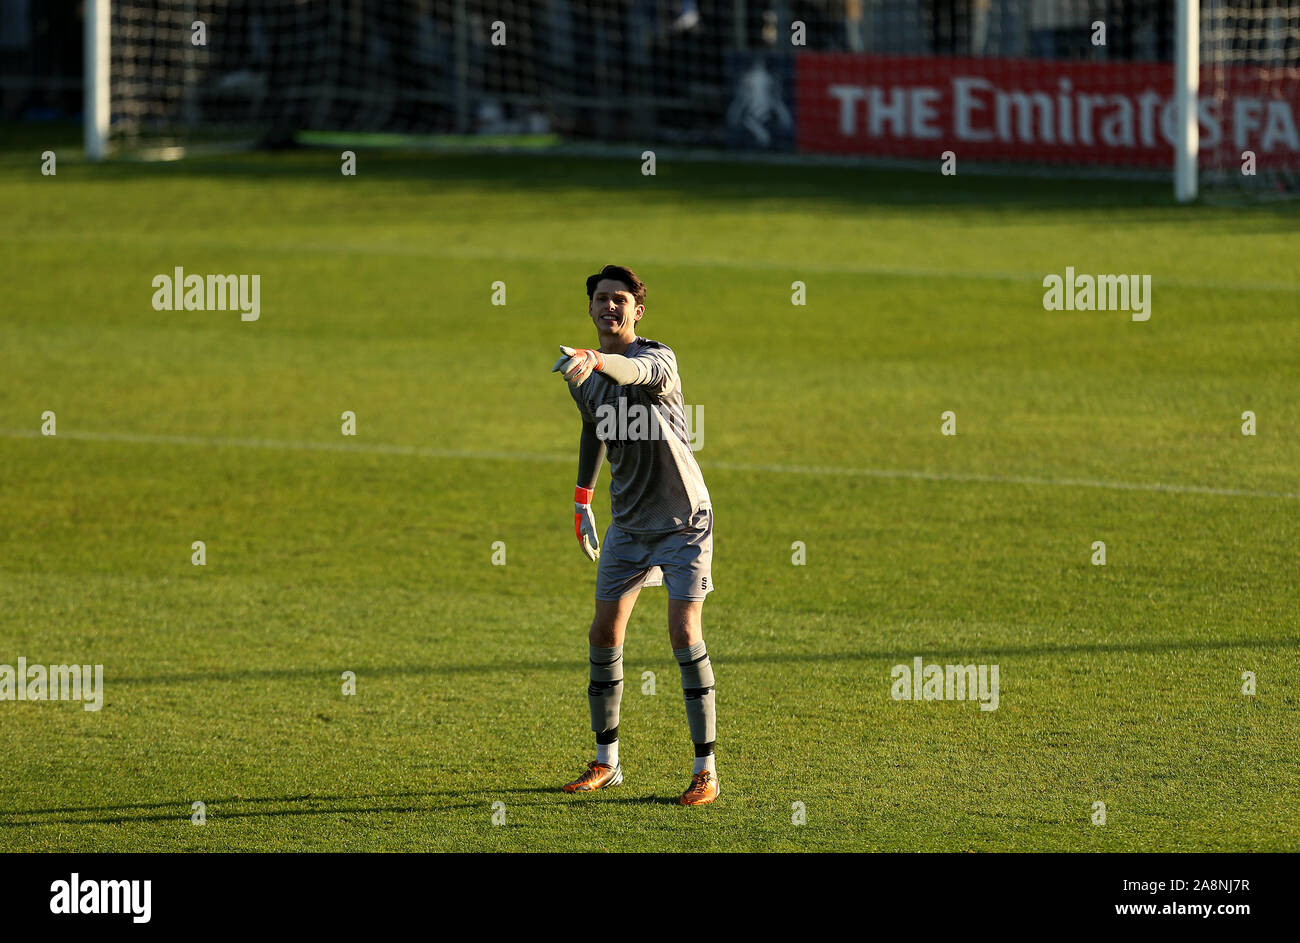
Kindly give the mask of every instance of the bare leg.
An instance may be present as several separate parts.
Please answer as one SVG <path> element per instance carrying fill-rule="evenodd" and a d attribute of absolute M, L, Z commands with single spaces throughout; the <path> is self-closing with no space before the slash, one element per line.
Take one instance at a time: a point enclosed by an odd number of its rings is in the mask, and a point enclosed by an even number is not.
<path fill-rule="evenodd" d="M 702 614 L 703 600 L 694 601 L 676 600 L 670 599 L 668 605 L 669 634 L 671 646 L 675 649 L 687 648 L 702 640 Z"/>
<path fill-rule="evenodd" d="M 639 589 L 618 600 L 595 600 L 595 614 L 589 632 L 589 645 L 607 648 L 623 645 L 626 627 L 640 591 Z"/>

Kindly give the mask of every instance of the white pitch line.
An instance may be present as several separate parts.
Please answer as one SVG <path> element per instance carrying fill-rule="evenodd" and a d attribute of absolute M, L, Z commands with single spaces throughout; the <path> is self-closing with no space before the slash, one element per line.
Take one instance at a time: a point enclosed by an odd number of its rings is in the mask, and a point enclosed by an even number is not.
<path fill-rule="evenodd" d="M 1190 485 L 1112 481 L 1094 479 L 988 475 L 975 473 L 930 472 L 914 470 L 717 462 L 701 462 L 702 468 L 726 471 L 815 476 L 838 476 L 964 483 L 1008 484 L 1036 486 L 1075 487 L 1177 494 L 1300 500 L 1300 492 L 1278 492 Z M 559 463 L 576 462 L 576 456 L 502 451 L 474 451 L 385 444 L 338 443 L 256 439 L 230 439 L 172 435 L 84 432 L 59 432 L 55 438 L 89 441 L 224 448 L 247 448 L 294 451 L 312 451 L 396 455 L 427 458 Z M 42 438 L 39 430 L 0 430 L 0 438 Z"/>
<path fill-rule="evenodd" d="M 709 463 L 708 467 L 724 470 L 769 472 L 774 473 L 926 480 L 945 482 L 1011 484 L 1042 486 L 1077 487 L 1237 497 L 1255 497 L 1300 500 L 1300 493 L 1262 491 L 1187 485 L 1115 481 L 1074 478 L 1049 478 L 1025 476 L 1003 476 L 968 473 L 927 472 L 923 471 L 775 465 L 745 465 L 720 462 Z"/>
<path fill-rule="evenodd" d="M 299 451 L 345 452 L 367 454 L 381 454 L 436 458 L 509 460 L 543 462 L 574 461 L 577 457 L 511 452 L 482 452 L 384 444 L 359 444 L 258 439 L 232 439 L 169 435 L 85 432 L 59 432 L 52 438 L 65 438 L 74 440 L 229 448 L 244 448 Z M 36 430 L 0 430 L 0 437 L 21 438 L 41 438 L 41 433 Z"/>

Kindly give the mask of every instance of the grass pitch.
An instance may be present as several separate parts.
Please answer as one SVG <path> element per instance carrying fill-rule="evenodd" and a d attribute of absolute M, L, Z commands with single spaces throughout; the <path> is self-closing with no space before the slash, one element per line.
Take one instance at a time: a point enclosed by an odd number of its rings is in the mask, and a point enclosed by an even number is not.
<path fill-rule="evenodd" d="M 86 167 L 69 155 L 45 178 L 30 130 L 0 163 L 0 350 L 0 663 L 103 663 L 107 696 L 99 713 L 66 702 L 1 702 L 0 850 L 18 851 L 441 850 L 1300 850 L 1300 756 L 1299 403 L 1300 222 L 1294 207 L 1171 208 L 1166 185 L 1014 180 L 863 170 L 668 163 L 643 178 L 639 162 L 361 153 L 355 178 L 327 151 Z M 674 805 L 689 778 L 690 749 L 661 588 L 643 591 L 626 643 L 622 736 L 626 786 L 587 798 L 557 791 L 592 756 L 584 687 L 594 568 L 575 548 L 570 514 L 579 418 L 552 365 L 558 344 L 593 344 L 582 280 L 609 260 L 633 266 L 650 286 L 642 333 L 677 350 L 687 402 L 704 407 L 702 466 L 716 507 L 715 583 L 704 625 L 718 680 L 720 802 L 699 810 Z M 242 324 L 237 312 L 153 311 L 151 278 L 179 266 L 191 273 L 260 273 L 261 320 Z M 1116 312 L 1045 312 L 1042 277 L 1075 271 L 1152 275 L 1151 321 Z M 1000 666 L 1000 706 L 890 699 L 891 667 L 913 660 Z M 599 527 L 609 524 L 606 467 L 595 504 Z M 38 435 L 43 411 L 57 413 L 57 436 Z M 340 435 L 342 411 L 355 411 L 358 435 Z M 193 541 L 206 541 L 207 566 L 190 565 Z M 1241 435 L 1243 411 L 1257 414 L 1258 435 Z M 945 410 L 956 413 L 957 436 L 939 434 Z M 807 306 L 791 305 L 793 281 L 806 283 Z M 342 695 L 342 672 L 356 672 L 356 695 Z M 490 304 L 495 281 L 506 283 L 507 305 Z"/>

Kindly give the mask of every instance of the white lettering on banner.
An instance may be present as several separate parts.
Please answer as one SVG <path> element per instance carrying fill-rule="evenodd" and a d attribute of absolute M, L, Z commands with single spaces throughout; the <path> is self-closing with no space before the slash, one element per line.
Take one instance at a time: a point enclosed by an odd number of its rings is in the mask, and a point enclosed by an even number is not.
<path fill-rule="evenodd" d="M 1058 67 L 1048 62 L 1027 61 L 985 67 L 975 60 L 955 62 L 929 58 L 854 57 L 814 53 L 799 58 L 800 150 L 922 154 L 928 142 L 983 145 L 963 156 L 1077 160 L 1088 154 L 1113 162 L 1161 166 L 1176 140 L 1176 111 L 1169 67 L 1154 64 L 1127 72 L 1102 65 Z M 1237 69 L 1213 89 L 1204 88 L 1196 106 L 1203 155 L 1231 151 L 1234 160 L 1245 148 L 1272 160 L 1272 166 L 1296 166 L 1300 157 L 1300 80 Z"/>

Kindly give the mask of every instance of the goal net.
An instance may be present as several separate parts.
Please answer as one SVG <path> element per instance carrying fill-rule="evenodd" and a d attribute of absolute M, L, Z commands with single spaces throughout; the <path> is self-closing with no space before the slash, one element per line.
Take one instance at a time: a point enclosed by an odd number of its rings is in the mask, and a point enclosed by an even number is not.
<path fill-rule="evenodd" d="M 540 144 L 587 141 L 875 160 L 1008 166 L 1037 172 L 1086 168 L 1120 174 L 1172 172 L 1179 129 L 1175 98 L 1176 0 L 207 0 L 86 0 L 89 89 L 103 98 L 87 135 L 107 150 L 289 142 L 398 143 L 411 141 Z M 1300 61 L 1300 0 L 1193 0 L 1200 12 L 1200 178 L 1262 191 L 1292 186 L 1300 163 Z"/>
<path fill-rule="evenodd" d="M 1200 173 L 1203 191 L 1216 197 L 1250 193 L 1259 197 L 1296 195 L 1300 190 L 1300 4 L 1274 0 L 1203 0 L 1201 7 L 1201 70 L 1200 74 L 1201 148 Z"/>

